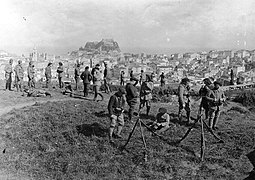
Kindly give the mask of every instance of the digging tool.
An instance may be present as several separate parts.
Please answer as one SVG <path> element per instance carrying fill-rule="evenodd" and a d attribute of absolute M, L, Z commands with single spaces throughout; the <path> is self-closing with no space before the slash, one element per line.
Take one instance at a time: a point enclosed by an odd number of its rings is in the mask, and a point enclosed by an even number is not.
<path fill-rule="evenodd" d="M 177 142 L 177 143 L 181 143 L 189 134 L 191 131 L 196 125 L 196 123 L 200 122 L 201 126 L 201 148 L 200 146 L 201 152 L 201 161 L 204 161 L 205 149 L 205 143 L 204 126 L 206 127 L 206 128 L 214 137 L 216 139 L 220 142 L 218 143 L 224 143 L 224 141 L 214 133 L 212 129 L 207 125 L 203 119 L 202 120 L 203 114 L 202 116 L 203 112 L 201 111 L 200 111 L 195 122 L 194 123 L 187 131 L 183 137 L 178 141 Z"/>

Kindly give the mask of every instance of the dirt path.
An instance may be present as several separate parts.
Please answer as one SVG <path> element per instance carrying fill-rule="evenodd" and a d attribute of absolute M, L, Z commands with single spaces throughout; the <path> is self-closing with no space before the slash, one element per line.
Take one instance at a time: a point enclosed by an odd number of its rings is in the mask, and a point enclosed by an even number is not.
<path fill-rule="evenodd" d="M 38 99 L 35 101 L 23 102 L 13 105 L 2 107 L 0 110 L 0 116 L 2 116 L 2 115 L 7 113 L 14 109 L 19 109 L 27 106 L 31 106 L 35 104 L 35 103 L 39 103 L 54 102 L 64 101 L 68 101 L 72 100 L 73 101 L 80 101 L 81 99 L 68 98 L 68 97 L 66 98 L 61 98 L 57 99 L 59 98 L 49 99 Z"/>

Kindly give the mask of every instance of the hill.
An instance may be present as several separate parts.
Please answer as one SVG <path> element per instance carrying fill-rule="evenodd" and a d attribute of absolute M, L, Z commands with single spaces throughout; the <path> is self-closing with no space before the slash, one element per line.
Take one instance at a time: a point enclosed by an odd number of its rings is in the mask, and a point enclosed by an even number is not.
<path fill-rule="evenodd" d="M 109 125 L 109 121 L 107 113 L 107 96 L 106 101 L 100 102 L 95 102 L 87 100 L 72 100 L 57 102 L 37 103 L 32 106 L 14 110 L 2 116 L 0 125 L 2 142 L 5 142 L 5 152 L 1 157 L 0 170 L 7 170 L 14 173 L 25 174 L 32 179 L 186 179 L 230 179 L 237 180 L 244 179 L 248 174 L 252 167 L 245 155 L 254 147 L 255 127 L 255 116 L 252 112 L 246 111 L 236 111 L 238 104 L 231 103 L 225 106 L 219 121 L 219 131 L 216 132 L 226 143 L 220 144 L 206 131 L 206 148 L 205 161 L 201 163 L 199 157 L 200 135 L 199 126 L 198 124 L 185 141 L 178 145 L 173 143 L 182 137 L 188 128 L 185 124 L 177 121 L 176 116 L 178 109 L 175 102 L 171 104 L 167 103 L 153 103 L 151 115 L 155 115 L 159 107 L 166 107 L 171 116 L 171 128 L 164 135 L 164 141 L 152 135 L 144 128 L 144 132 L 148 150 L 148 162 L 143 162 L 143 152 L 144 152 L 139 129 L 137 128 L 127 148 L 128 151 L 120 151 L 120 147 L 123 146 L 134 124 L 126 122 L 123 132 L 123 139 L 115 141 L 114 145 L 109 145 L 107 133 Z M 197 104 L 193 104 L 192 116 L 195 117 L 197 110 Z M 151 116 L 149 118 L 142 116 L 143 122 L 149 122 L 155 117 Z"/>

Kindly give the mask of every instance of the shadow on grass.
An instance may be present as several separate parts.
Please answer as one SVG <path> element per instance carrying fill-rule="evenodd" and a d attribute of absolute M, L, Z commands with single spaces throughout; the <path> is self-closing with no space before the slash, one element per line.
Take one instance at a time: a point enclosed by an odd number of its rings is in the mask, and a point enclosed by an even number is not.
<path fill-rule="evenodd" d="M 100 124 L 98 123 L 94 123 L 92 124 L 84 124 L 76 126 L 76 128 L 77 132 L 86 136 L 90 136 L 94 135 L 100 137 L 106 137 L 107 135 L 108 129 L 107 129 Z"/>

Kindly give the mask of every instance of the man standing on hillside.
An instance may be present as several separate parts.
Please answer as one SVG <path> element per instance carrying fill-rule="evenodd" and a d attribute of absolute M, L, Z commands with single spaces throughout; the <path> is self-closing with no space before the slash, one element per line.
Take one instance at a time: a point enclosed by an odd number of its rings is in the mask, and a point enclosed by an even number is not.
<path fill-rule="evenodd" d="M 123 86 L 124 86 L 124 76 L 125 72 L 123 71 L 121 71 L 120 78 L 120 85 Z"/>
<path fill-rule="evenodd" d="M 135 84 L 137 84 L 138 80 L 133 77 L 134 78 L 130 78 L 130 83 L 129 81 L 126 85 L 126 99 L 128 106 L 129 104 L 129 108 L 128 117 L 130 122 L 132 122 L 133 112 L 134 114 L 135 107 L 138 101 L 138 91 L 136 87 L 135 88 Z"/>
<path fill-rule="evenodd" d="M 109 138 L 110 143 L 113 143 L 113 134 L 116 124 L 118 124 L 118 127 L 116 137 L 118 138 L 122 138 L 121 133 L 122 129 L 124 125 L 124 114 L 123 116 L 125 101 L 124 96 L 126 93 L 124 88 L 120 88 L 115 94 L 111 96 L 108 105 L 108 110 L 110 119 Z"/>
<path fill-rule="evenodd" d="M 142 83 L 146 81 L 146 76 L 143 70 L 141 70 L 140 78 L 139 82 L 141 86 L 142 84 Z"/>
<path fill-rule="evenodd" d="M 189 125 L 190 121 L 190 107 L 189 90 L 190 90 L 189 83 L 191 81 L 187 78 L 183 78 L 181 81 L 181 82 L 178 88 L 178 93 L 179 109 L 178 115 L 180 122 L 182 119 L 184 111 L 186 111 L 187 118 L 187 122 Z"/>
<path fill-rule="evenodd" d="M 208 100 L 209 110 L 209 127 L 214 130 L 218 129 L 217 127 L 217 123 L 220 115 L 220 111 L 223 103 L 226 99 L 224 93 L 220 88 L 221 84 L 220 82 L 215 81 L 214 83 L 214 87 L 211 91 L 210 90 L 206 96 L 207 100 Z"/>
<path fill-rule="evenodd" d="M 75 69 L 74 76 L 76 85 L 75 86 L 75 90 L 78 90 L 78 86 L 80 75 L 80 65 L 78 62 L 76 66 L 75 65 Z"/>
<path fill-rule="evenodd" d="M 165 76 L 163 71 L 160 76 L 160 85 L 163 89 L 165 86 Z"/>
<path fill-rule="evenodd" d="M 153 86 L 153 80 L 152 82 L 151 77 L 150 75 L 146 75 L 146 81 L 142 83 L 140 93 L 140 101 L 139 112 L 146 104 L 146 114 L 148 117 L 149 113 L 149 112 L 151 108 L 152 92 L 153 88 L 154 84 Z"/>
<path fill-rule="evenodd" d="M 87 97 L 88 95 L 90 85 L 91 79 L 92 81 L 92 76 L 89 70 L 89 67 L 87 66 L 86 65 L 85 70 L 81 75 L 81 79 L 83 80 L 84 90 L 84 97 Z"/>
<path fill-rule="evenodd" d="M 105 93 L 110 94 L 108 93 L 112 92 L 109 86 L 108 79 L 109 81 L 108 67 L 106 61 L 104 64 L 105 67 L 104 72 L 104 79 Z"/>
<path fill-rule="evenodd" d="M 35 88 L 35 78 L 34 80 L 35 75 L 35 71 L 34 66 L 31 60 L 29 63 L 28 69 L 27 67 L 28 82 L 28 87 L 31 88 Z"/>
<path fill-rule="evenodd" d="M 15 66 L 15 71 L 14 69 L 15 73 L 15 78 L 17 90 L 17 92 L 23 92 L 23 82 L 24 74 L 24 70 L 22 66 L 22 62 L 20 59 L 18 62 L 18 65 Z"/>
<path fill-rule="evenodd" d="M 10 59 L 9 62 L 10 63 L 6 65 L 4 69 L 5 73 L 6 86 L 6 90 L 9 89 L 7 90 L 12 91 L 11 87 L 12 79 L 13 67 L 12 69 L 13 59 Z"/>
<path fill-rule="evenodd" d="M 199 113 L 200 115 L 203 108 L 205 112 L 205 118 L 208 119 L 209 108 L 208 101 L 206 97 L 206 96 L 212 88 L 212 84 L 213 85 L 210 79 L 209 78 L 205 78 L 203 81 L 204 85 L 200 88 L 199 93 L 200 97 L 202 98 L 201 101 L 199 109 Z"/>
<path fill-rule="evenodd" d="M 95 95 L 94 93 L 94 97 L 93 101 L 96 101 L 98 95 L 101 96 L 103 102 L 104 98 L 103 95 L 98 91 L 100 91 L 101 81 L 101 77 L 100 66 L 98 63 L 93 70 L 93 85 L 94 91 Z"/>
<path fill-rule="evenodd" d="M 52 63 L 48 63 L 47 67 L 45 69 L 46 85 L 46 88 L 50 88 L 48 87 L 51 86 L 51 77 L 52 79 L 51 69 Z"/>
<path fill-rule="evenodd" d="M 64 84 L 62 80 L 62 79 L 64 76 L 64 70 L 62 62 L 59 62 L 59 65 L 57 69 L 59 84 L 59 88 L 63 88 L 63 84 Z"/>

